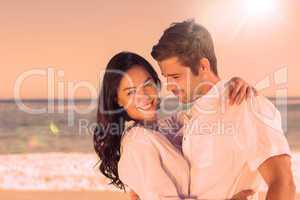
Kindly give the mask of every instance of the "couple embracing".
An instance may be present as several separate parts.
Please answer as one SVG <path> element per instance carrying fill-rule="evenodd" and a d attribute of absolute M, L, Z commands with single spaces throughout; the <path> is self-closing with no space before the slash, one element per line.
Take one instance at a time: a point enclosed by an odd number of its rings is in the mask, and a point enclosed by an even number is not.
<path fill-rule="evenodd" d="M 267 199 L 278 200 L 294 200 L 295 189 L 291 166 L 291 155 L 289 147 L 281 126 L 280 113 L 269 100 L 256 92 L 254 88 L 240 78 L 235 77 L 228 81 L 223 80 L 219 77 L 216 57 L 212 37 L 205 27 L 190 20 L 173 24 L 165 30 L 157 44 L 153 46 L 151 54 L 158 64 L 161 73 L 166 79 L 166 86 L 178 99 L 183 109 L 163 118 L 158 114 L 164 108 L 160 106 L 160 90 L 162 85 L 157 73 L 149 62 L 137 54 L 130 52 L 121 52 L 111 58 L 107 65 L 100 92 L 97 116 L 98 125 L 94 132 L 94 148 L 100 159 L 100 171 L 111 180 L 112 184 L 121 189 L 129 188 L 132 199 L 150 200 L 251 199 L 257 199 L 258 190 L 262 182 L 268 184 Z"/>

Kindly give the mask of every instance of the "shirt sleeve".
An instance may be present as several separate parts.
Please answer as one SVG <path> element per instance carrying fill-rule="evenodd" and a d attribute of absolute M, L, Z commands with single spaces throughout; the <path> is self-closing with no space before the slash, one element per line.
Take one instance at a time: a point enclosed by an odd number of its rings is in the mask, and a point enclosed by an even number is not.
<path fill-rule="evenodd" d="M 270 101 L 266 98 L 262 96 L 257 96 L 251 98 L 246 104 L 247 108 L 243 114 L 245 115 L 244 120 L 244 126 L 242 126 L 244 130 L 240 130 L 241 132 L 248 133 L 245 135 L 248 149 L 247 154 L 247 161 L 249 165 L 251 170 L 256 170 L 263 162 L 272 157 L 285 154 L 291 156 L 289 145 L 282 129 L 281 121 L 281 117 L 280 113 Z"/>
<path fill-rule="evenodd" d="M 171 178 L 166 172 L 162 166 L 160 158 L 160 154 L 158 150 L 151 141 L 147 134 L 152 134 L 149 131 L 142 128 L 132 128 L 128 136 L 130 137 L 124 145 L 123 143 L 123 151 L 121 155 L 122 163 L 123 161 L 122 168 L 124 169 L 120 169 L 120 179 L 133 190 L 138 194 L 141 199 L 146 200 L 181 200 L 178 194 L 177 189 L 174 183 Z"/>

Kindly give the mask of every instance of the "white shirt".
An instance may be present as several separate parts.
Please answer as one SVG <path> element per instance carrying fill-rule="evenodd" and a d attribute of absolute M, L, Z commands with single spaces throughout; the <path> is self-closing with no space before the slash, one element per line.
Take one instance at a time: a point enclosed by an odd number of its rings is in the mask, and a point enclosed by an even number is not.
<path fill-rule="evenodd" d="M 190 191 L 192 196 L 196 196 L 200 199 L 221 199 L 230 198 L 235 194 L 246 189 L 257 190 L 262 180 L 257 168 L 267 159 L 275 155 L 290 154 L 289 146 L 281 128 L 281 121 L 280 114 L 271 102 L 264 97 L 260 96 L 255 96 L 239 105 L 228 105 L 227 90 L 224 85 L 225 81 L 219 81 L 208 93 L 195 101 L 190 111 L 190 119 L 186 121 L 183 130 L 183 140 L 182 147 L 184 155 L 189 161 L 191 165 L 191 186 Z"/>
<path fill-rule="evenodd" d="M 134 126 L 125 132 L 125 134 L 122 138 L 121 145 L 121 156 L 118 165 L 118 169 L 119 177 L 123 183 L 139 195 L 142 200 L 188 200 L 190 176 L 189 171 L 189 166 L 187 162 L 180 151 L 173 146 L 166 137 L 165 137 L 159 132 L 145 128 L 141 126 Z"/>

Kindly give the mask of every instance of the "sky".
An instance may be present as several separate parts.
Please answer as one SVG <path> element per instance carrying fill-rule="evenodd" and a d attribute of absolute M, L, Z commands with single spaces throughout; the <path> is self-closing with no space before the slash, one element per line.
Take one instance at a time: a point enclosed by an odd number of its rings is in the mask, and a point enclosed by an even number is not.
<path fill-rule="evenodd" d="M 238 76 L 255 86 L 264 94 L 271 96 L 287 92 L 287 96 L 300 96 L 300 68 L 300 12 L 300 0 L 264 0 L 268 3 L 256 0 L 195 0 L 191 1 L 173 0 L 125 0 L 121 1 L 113 0 L 91 0 L 87 1 L 65 0 L 40 1 L 34 0 L 19 1 L 15 0 L 6 1 L 0 0 L 0 70 L 0 99 L 17 97 L 31 99 L 29 98 L 70 97 L 83 98 L 96 97 L 101 79 L 101 75 L 109 59 L 115 54 L 121 51 L 132 51 L 144 56 L 160 72 L 155 61 L 150 56 L 151 48 L 156 43 L 163 32 L 171 23 L 193 18 L 199 23 L 205 26 L 211 33 L 214 39 L 218 61 L 218 68 L 221 78 L 228 79 L 234 76 Z M 47 78 L 46 73 L 48 68 L 54 72 L 54 78 L 52 82 Z M 28 75 L 37 71 L 40 75 Z M 78 88 L 67 86 L 72 83 Z M 49 91 L 49 85 L 53 86 L 53 90 Z"/>

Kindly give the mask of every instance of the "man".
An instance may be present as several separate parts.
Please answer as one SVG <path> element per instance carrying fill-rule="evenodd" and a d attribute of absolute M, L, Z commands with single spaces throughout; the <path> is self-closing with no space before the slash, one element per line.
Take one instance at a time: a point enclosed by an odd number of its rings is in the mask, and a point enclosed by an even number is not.
<path fill-rule="evenodd" d="M 168 89 L 176 95 L 182 103 L 190 105 L 189 111 L 186 115 L 183 130 L 182 150 L 184 155 L 190 163 L 191 172 L 190 195 L 200 199 L 221 199 L 232 198 L 233 194 L 243 190 L 252 189 L 256 192 L 262 180 L 268 184 L 267 199 L 277 200 L 292 200 L 295 196 L 295 188 L 291 168 L 290 149 L 281 129 L 280 114 L 272 104 L 265 98 L 261 96 L 255 96 L 239 105 L 229 106 L 228 97 L 228 91 L 224 81 L 218 77 L 217 60 L 215 55 L 213 42 L 210 33 L 202 26 L 192 21 L 185 21 L 174 25 L 165 30 L 157 45 L 153 47 L 151 55 L 159 64 L 162 74 L 167 79 Z"/>

